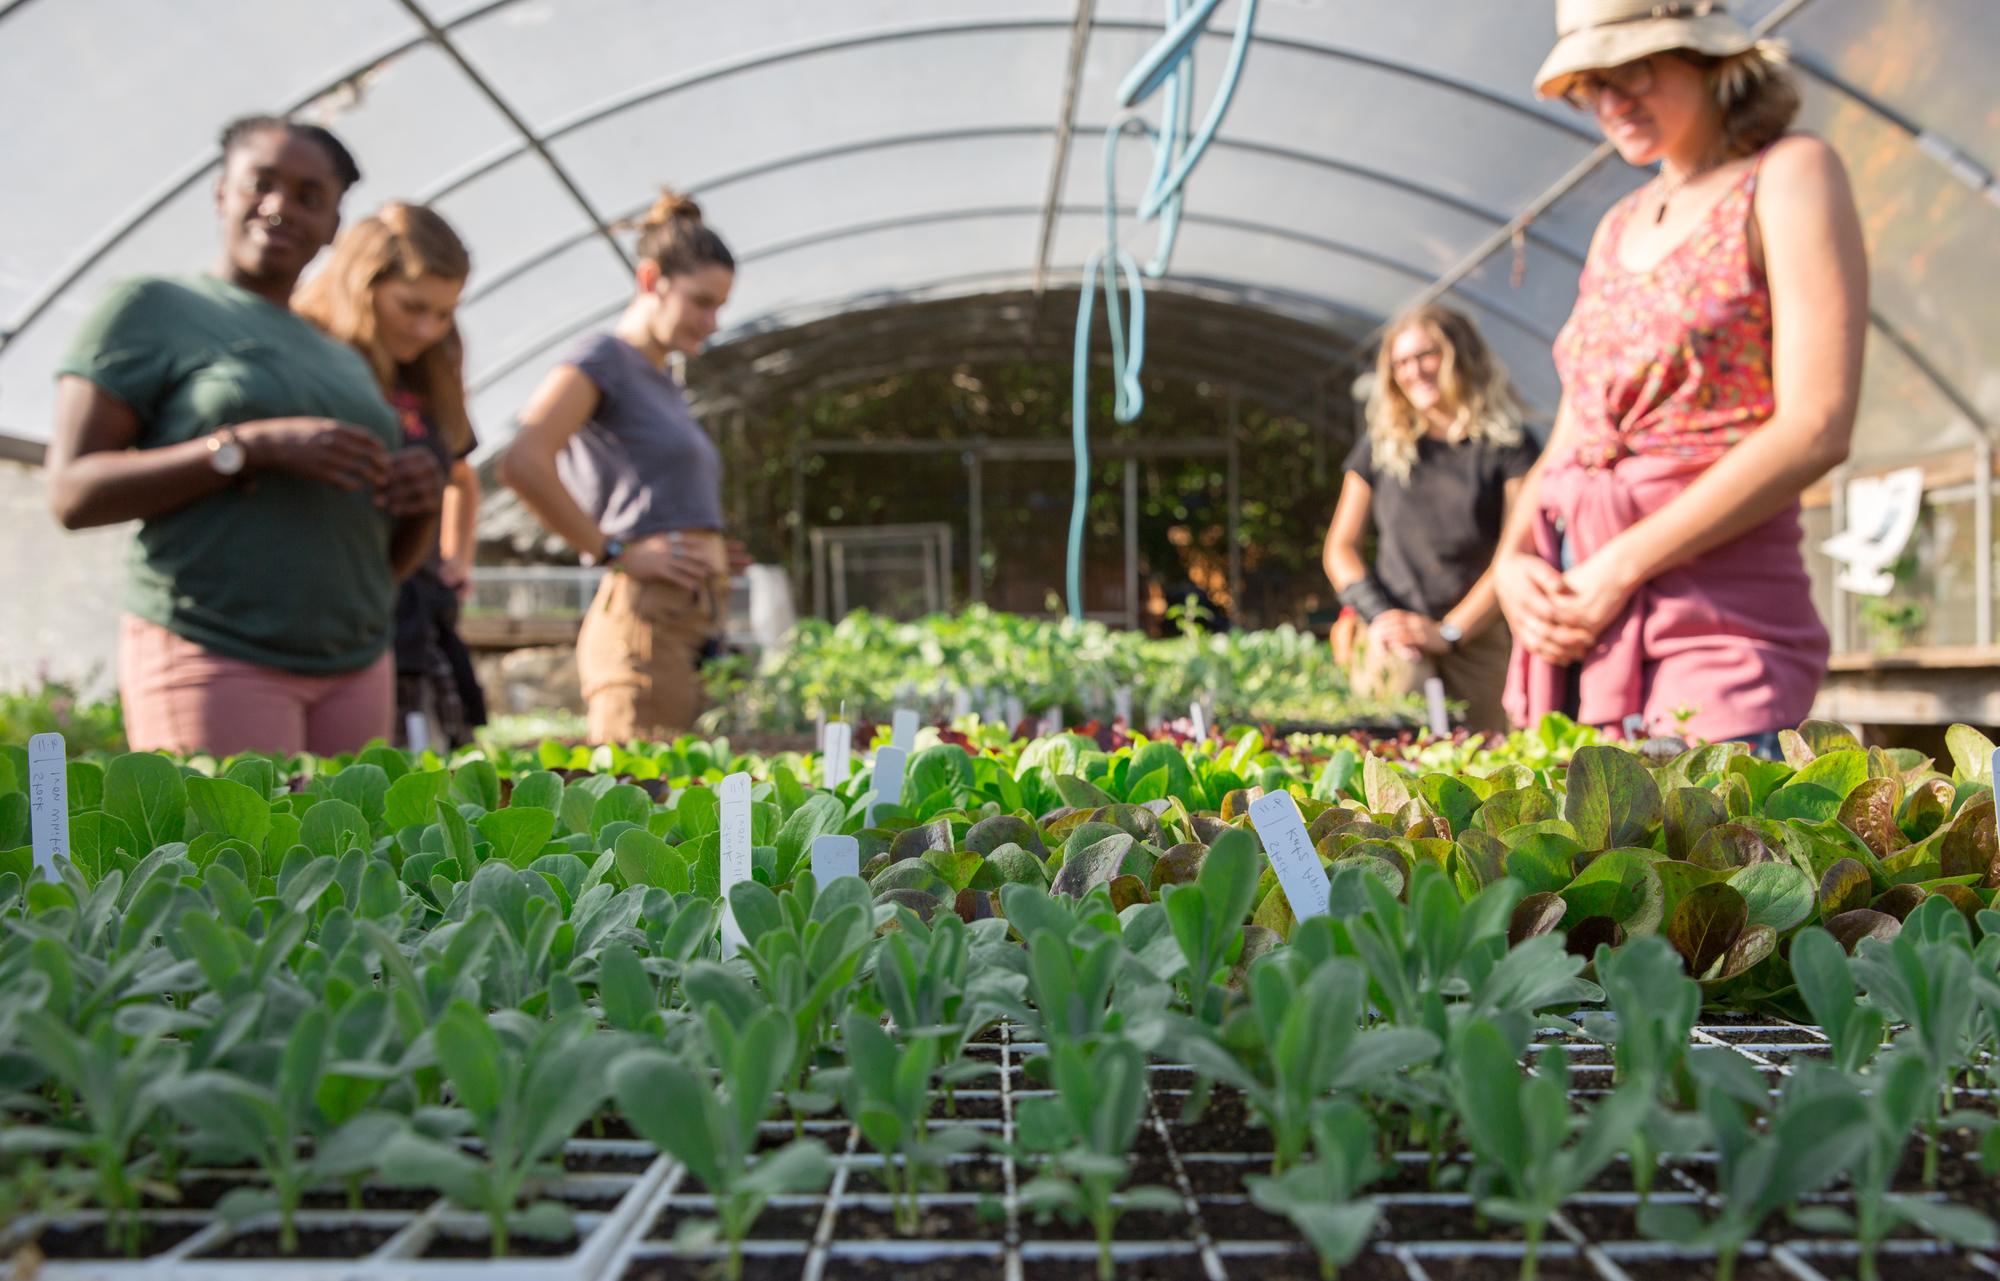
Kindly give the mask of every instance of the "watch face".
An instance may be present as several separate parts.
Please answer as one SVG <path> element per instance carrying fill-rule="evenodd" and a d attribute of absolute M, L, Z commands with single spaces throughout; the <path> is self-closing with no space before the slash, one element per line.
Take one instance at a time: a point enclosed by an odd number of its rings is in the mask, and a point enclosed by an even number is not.
<path fill-rule="evenodd" d="M 245 452 L 241 444 L 233 440 L 225 439 L 211 444 L 211 463 L 215 471 L 224 476 L 234 476 L 242 470 L 245 462 Z"/>

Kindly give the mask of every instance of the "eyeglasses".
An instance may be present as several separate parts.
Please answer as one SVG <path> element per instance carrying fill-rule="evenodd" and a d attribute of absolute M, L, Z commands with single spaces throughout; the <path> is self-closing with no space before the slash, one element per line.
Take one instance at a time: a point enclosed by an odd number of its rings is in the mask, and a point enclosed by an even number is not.
<path fill-rule="evenodd" d="M 1571 79 L 1562 96 L 1579 111 L 1595 111 L 1601 96 L 1606 89 L 1614 89 L 1627 99 L 1636 99 L 1652 91 L 1655 86 L 1656 77 L 1653 57 L 1649 56 L 1605 70 L 1579 73 Z"/>
<path fill-rule="evenodd" d="M 1421 369 L 1438 365 L 1442 361 L 1443 351 L 1436 347 L 1429 347 L 1419 351 L 1391 359 L 1391 370 L 1399 373 L 1410 367 Z"/>

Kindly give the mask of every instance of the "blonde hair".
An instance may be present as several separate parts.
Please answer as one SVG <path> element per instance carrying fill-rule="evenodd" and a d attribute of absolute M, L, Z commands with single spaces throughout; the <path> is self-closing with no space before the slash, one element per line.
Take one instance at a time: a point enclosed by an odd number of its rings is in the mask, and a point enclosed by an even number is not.
<path fill-rule="evenodd" d="M 1455 309 L 1432 303 L 1401 314 L 1388 326 L 1378 353 L 1373 383 L 1365 409 L 1375 470 L 1406 485 L 1418 454 L 1418 443 L 1430 429 L 1424 415 L 1409 401 L 1394 375 L 1393 344 L 1413 327 L 1429 335 L 1442 352 L 1438 377 L 1441 410 L 1451 416 L 1448 438 L 1453 441 L 1485 440 L 1504 447 L 1521 441 L 1524 409 L 1503 363 L 1490 351 L 1471 319 Z"/>
<path fill-rule="evenodd" d="M 1711 91 L 1722 111 L 1720 147 L 1725 160 L 1743 159 L 1756 154 L 1787 134 L 1803 106 L 1800 93 L 1788 65 L 1789 58 L 1783 43 L 1764 39 L 1744 52 L 1724 57 L 1684 49 L 1675 52 L 1705 72 Z"/>
<path fill-rule="evenodd" d="M 384 280 L 416 281 L 427 277 L 462 283 L 471 273 L 470 255 L 460 238 L 440 215 L 424 205 L 392 202 L 348 228 L 335 243 L 327 267 L 304 286 L 294 301 L 294 309 L 335 339 L 353 346 L 368 359 L 386 396 L 397 389 L 399 380 L 425 399 L 427 412 L 453 453 L 462 451 L 472 440 L 463 381 L 463 343 L 456 325 L 408 366 L 400 369 L 376 336 L 375 291 Z"/>

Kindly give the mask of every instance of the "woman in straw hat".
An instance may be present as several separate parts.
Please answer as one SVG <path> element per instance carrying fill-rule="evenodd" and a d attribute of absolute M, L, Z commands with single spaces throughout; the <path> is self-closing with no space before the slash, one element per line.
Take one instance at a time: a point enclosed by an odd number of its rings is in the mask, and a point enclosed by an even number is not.
<path fill-rule="evenodd" d="M 1565 392 L 1554 433 L 1510 520 L 1494 570 L 1501 604 L 1518 642 L 1508 682 L 1508 712 L 1523 722 L 1562 709 L 1595 726 L 1747 741 L 1768 754 L 1779 730 L 1808 716 L 1829 651 L 1800 553 L 1799 495 L 1847 455 L 1858 392 L 1867 309 L 1865 250 L 1844 166 L 1824 141 L 1788 132 L 1800 102 L 1777 47 L 1759 41 L 1716 3 L 1653 4 L 1643 0 L 1557 0 L 1559 41 L 1536 77 L 1536 89 L 1590 112 L 1624 160 L 1659 173 L 1608 211 L 1593 237 L 1574 310 L 1554 349 Z"/>

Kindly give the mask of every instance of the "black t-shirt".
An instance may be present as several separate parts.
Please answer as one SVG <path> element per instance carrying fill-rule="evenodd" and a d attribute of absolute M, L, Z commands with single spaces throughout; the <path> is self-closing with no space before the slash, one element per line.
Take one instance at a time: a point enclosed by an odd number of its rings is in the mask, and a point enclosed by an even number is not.
<path fill-rule="evenodd" d="M 1351 450 L 1343 468 L 1370 484 L 1377 543 L 1374 574 L 1396 605 L 1437 620 L 1460 601 L 1489 566 L 1501 533 L 1505 511 L 1505 483 L 1528 472 L 1538 455 L 1538 446 L 1524 429 L 1520 443 L 1502 447 L 1485 440 L 1450 443 L 1426 437 L 1418 442 L 1418 457 L 1405 484 L 1390 476 L 1377 477 L 1370 438 L 1364 434 Z"/>

